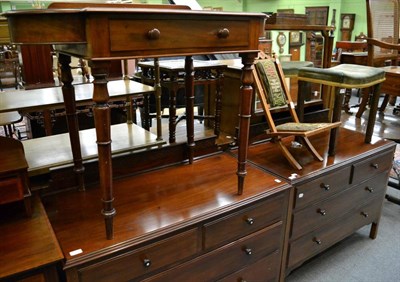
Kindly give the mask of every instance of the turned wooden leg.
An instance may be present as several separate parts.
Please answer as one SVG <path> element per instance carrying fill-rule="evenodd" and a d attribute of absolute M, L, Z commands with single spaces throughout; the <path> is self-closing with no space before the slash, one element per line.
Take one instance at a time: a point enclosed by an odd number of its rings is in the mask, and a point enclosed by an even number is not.
<path fill-rule="evenodd" d="M 112 181 L 113 177 L 112 169 L 111 148 L 111 132 L 110 127 L 111 123 L 110 118 L 110 108 L 108 104 L 109 99 L 109 95 L 107 87 L 107 80 L 106 78 L 109 72 L 110 62 L 106 61 L 91 61 L 90 64 L 94 79 L 93 83 L 94 87 L 93 100 L 95 104 L 93 109 L 97 140 L 100 183 L 102 194 L 103 208 L 102 213 L 104 216 L 106 228 L 106 235 L 107 239 L 113 239 L 113 219 L 116 213 L 116 211 L 113 206 L 114 197 L 113 196 L 113 185 Z"/>
<path fill-rule="evenodd" d="M 343 99 L 346 89 L 342 89 L 336 88 L 334 92 L 335 97 L 333 113 L 332 114 L 332 122 L 336 122 L 341 120 L 341 114 Z M 331 129 L 330 134 L 329 146 L 328 155 L 330 156 L 334 156 L 336 152 L 336 147 L 338 136 L 338 134 L 339 128 L 335 127 L 336 128 Z"/>
<path fill-rule="evenodd" d="M 224 79 L 223 70 L 219 69 L 217 71 L 217 79 L 215 105 L 215 112 L 214 131 L 215 136 L 219 136 L 220 132 L 221 115 L 222 107 L 222 95 L 223 91 Z"/>
<path fill-rule="evenodd" d="M 193 163 L 195 142 L 194 141 L 194 69 L 193 60 L 192 56 L 187 56 L 185 59 L 185 80 L 186 102 L 186 118 L 187 140 L 188 152 L 189 164 Z"/>
<path fill-rule="evenodd" d="M 173 144 L 176 140 L 176 97 L 178 88 L 176 85 L 177 83 L 175 74 L 173 74 L 170 79 L 171 81 L 171 86 L 169 90 L 169 103 L 170 101 L 169 108 L 169 142 Z"/>
<path fill-rule="evenodd" d="M 161 105 L 161 100 L 162 90 L 160 80 L 160 71 L 159 60 L 157 57 L 155 60 L 154 58 L 155 78 L 155 82 L 154 86 L 155 92 L 156 112 L 156 116 L 157 136 L 157 140 L 163 140 L 162 135 L 162 126 Z"/>
<path fill-rule="evenodd" d="M 241 54 L 242 62 L 243 66 L 241 79 L 242 85 L 240 89 L 240 97 L 239 122 L 238 143 L 239 141 L 238 156 L 238 167 L 237 171 L 238 179 L 238 193 L 240 196 L 243 192 L 244 180 L 247 173 L 246 169 L 247 155 L 249 137 L 250 126 L 251 110 L 251 106 L 253 94 L 253 90 L 252 86 L 253 82 L 253 76 L 252 71 L 255 57 L 259 54 L 255 53 L 248 53 L 246 54 Z"/>
<path fill-rule="evenodd" d="M 70 65 L 71 61 L 71 57 L 60 53 L 58 58 L 61 71 L 61 80 L 63 84 L 62 89 L 63 96 L 66 113 L 67 123 L 69 134 L 73 158 L 74 164 L 74 171 L 76 175 L 78 184 L 78 189 L 82 191 L 85 190 L 84 179 L 84 168 L 83 164 L 80 144 L 78 119 L 76 111 L 76 107 L 74 86 L 72 84 L 73 79 Z"/>

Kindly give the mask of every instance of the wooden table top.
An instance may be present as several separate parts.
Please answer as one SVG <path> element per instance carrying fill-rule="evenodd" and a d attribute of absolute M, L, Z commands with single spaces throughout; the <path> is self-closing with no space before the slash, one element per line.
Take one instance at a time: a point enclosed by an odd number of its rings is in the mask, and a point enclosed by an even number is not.
<path fill-rule="evenodd" d="M 250 199 L 256 200 L 289 188 L 287 184 L 251 165 L 247 166 L 246 186 L 242 195 L 237 195 L 237 178 L 233 172 L 237 165 L 237 159 L 227 154 L 221 153 L 210 157 L 195 160 L 193 164 L 179 165 L 142 174 L 114 181 L 115 199 L 115 207 L 118 211 L 118 215 L 115 219 L 115 237 L 111 240 L 107 240 L 104 236 L 100 211 L 103 204 L 98 200 L 99 194 L 99 188 L 87 189 L 84 194 L 74 191 L 52 196 L 44 199 L 45 206 L 51 222 L 66 258 L 66 267 L 70 267 L 75 263 L 89 258 L 104 255 L 111 251 L 118 251 L 124 246 L 138 244 L 157 236 L 161 236 L 174 229 L 195 224 L 212 216 L 216 216 L 235 209 L 248 203 Z M 73 257 L 70 252 L 81 248 L 83 252 Z"/>
<path fill-rule="evenodd" d="M 46 173 L 52 168 L 70 164 L 73 164 L 73 158 L 68 133 L 38 138 L 25 140 L 24 139 L 23 144 L 27 161 L 29 166 L 28 171 L 30 176 Z M 112 154 L 115 154 L 147 148 L 154 146 L 165 144 L 166 142 L 162 140 L 158 140 L 156 135 L 135 124 L 122 123 L 111 126 Z M 82 160 L 96 159 L 98 155 L 95 129 L 79 130 L 81 144 Z"/>
<path fill-rule="evenodd" d="M 0 206 L 0 235 L 1 233 L 0 248 L 1 252 L 0 259 L 0 278 L 2 278 L 18 273 L 54 263 L 63 259 L 63 255 L 41 202 L 36 196 L 33 200 L 33 213 L 31 218 L 26 216 L 24 208 L 18 202 L 11 204 Z"/>
<path fill-rule="evenodd" d="M 2 112 L 17 111 L 26 112 L 38 110 L 62 108 L 64 107 L 64 101 L 61 87 L 49 87 L 51 88 L 46 88 L 27 90 L 18 90 L 6 91 L 0 95 L 0 113 Z M 153 87 L 129 80 L 116 80 L 114 81 L 110 81 L 107 85 L 110 97 L 110 101 L 117 100 L 124 100 L 121 98 L 125 96 L 138 95 L 147 93 L 151 93 L 155 90 Z M 79 84 L 74 86 L 77 105 L 92 103 L 93 89 L 93 83 L 88 83 L 86 84 Z"/>

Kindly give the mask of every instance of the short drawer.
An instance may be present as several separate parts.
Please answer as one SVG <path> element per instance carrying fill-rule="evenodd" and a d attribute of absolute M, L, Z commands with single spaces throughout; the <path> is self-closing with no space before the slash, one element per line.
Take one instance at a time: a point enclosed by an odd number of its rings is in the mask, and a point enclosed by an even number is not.
<path fill-rule="evenodd" d="M 12 202 L 24 199 L 24 193 L 23 184 L 20 178 L 18 177 L 9 177 L 5 178 L 0 178 L 0 204 L 3 204 Z"/>
<path fill-rule="evenodd" d="M 235 47 L 244 48 L 250 46 L 250 37 L 247 33 L 243 33 L 243 30 L 249 30 L 249 22 L 246 20 L 240 21 L 221 20 L 215 21 L 206 21 L 194 18 L 176 19 L 171 18 L 167 21 L 144 19 L 110 19 L 109 23 L 110 37 L 110 47 L 113 52 L 133 50 L 139 51 L 160 50 L 178 48 L 210 48 L 217 46 L 220 48 L 226 48 L 230 49 Z M 190 26 L 190 29 L 182 29 L 182 26 Z"/>
<path fill-rule="evenodd" d="M 332 195 L 338 192 L 346 189 L 350 186 L 351 166 L 348 166 L 339 170 L 320 177 L 319 178 L 298 186 L 296 187 L 295 202 L 295 210 L 306 206 L 313 202 L 323 199 Z"/>
<path fill-rule="evenodd" d="M 298 266 L 307 259 L 317 254 L 356 231 L 363 226 L 378 220 L 379 218 L 383 199 L 381 197 L 377 197 L 365 205 L 344 216 L 324 227 L 311 232 L 300 238 L 290 243 L 289 251 L 288 268 L 291 269 Z"/>
<path fill-rule="evenodd" d="M 282 223 L 277 223 L 268 227 L 258 231 L 241 239 L 205 254 L 186 263 L 184 263 L 170 270 L 152 277 L 145 281 L 200 281 L 204 282 L 209 281 L 214 281 L 254 263 L 279 249 L 281 240 L 283 233 Z"/>
<path fill-rule="evenodd" d="M 150 245 L 95 264 L 78 270 L 80 281 L 126 281 L 151 272 L 157 269 L 174 263 L 194 255 L 200 250 L 198 235 L 198 229 L 192 229 L 187 231 Z"/>
<path fill-rule="evenodd" d="M 244 281 L 270 282 L 279 280 L 280 252 L 276 251 L 268 256 L 245 268 L 238 271 L 217 281 L 221 282 Z"/>
<path fill-rule="evenodd" d="M 204 225 L 203 229 L 204 243 L 204 248 L 209 249 L 243 236 L 265 227 L 270 224 L 276 222 L 281 221 L 286 213 L 287 208 L 287 192 L 283 192 L 279 194 L 272 196 L 269 199 L 233 214 L 216 220 Z"/>
<path fill-rule="evenodd" d="M 392 167 L 393 157 L 393 151 L 377 155 L 369 158 L 365 160 L 353 165 L 352 183 L 356 184 L 363 181 L 367 178 L 371 177 L 374 175 L 383 171 L 388 171 Z"/>
<path fill-rule="evenodd" d="M 317 203 L 300 211 L 294 213 L 292 229 L 292 238 L 296 238 L 308 232 L 312 229 L 317 228 L 346 213 L 352 209 L 356 208 L 375 196 L 379 196 L 382 199 L 387 183 L 387 173 L 382 173 L 377 176 L 332 197 Z"/>

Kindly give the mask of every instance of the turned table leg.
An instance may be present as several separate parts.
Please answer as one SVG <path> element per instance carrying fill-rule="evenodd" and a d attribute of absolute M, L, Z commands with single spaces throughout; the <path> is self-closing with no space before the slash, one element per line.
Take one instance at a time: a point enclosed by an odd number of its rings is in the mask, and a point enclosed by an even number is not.
<path fill-rule="evenodd" d="M 76 107 L 74 86 L 72 84 L 73 79 L 70 65 L 71 61 L 71 57 L 63 54 L 59 54 L 59 62 L 61 66 L 61 72 L 62 90 L 64 102 L 66 113 L 67 123 L 69 134 L 74 164 L 74 171 L 76 174 L 78 185 L 78 189 L 82 191 L 85 190 L 84 179 L 84 168 L 83 164 L 80 144 L 78 119 L 76 111 Z"/>
<path fill-rule="evenodd" d="M 190 55 L 185 58 L 185 80 L 186 102 L 186 122 L 187 136 L 187 140 L 189 163 L 193 163 L 195 142 L 194 141 L 194 70 L 193 59 Z"/>
<path fill-rule="evenodd" d="M 253 77 L 252 72 L 253 68 L 254 60 L 258 53 L 251 53 L 249 54 L 241 54 L 243 67 L 242 70 L 242 75 L 241 77 L 242 85 L 240 89 L 240 94 L 239 125 L 238 142 L 239 140 L 238 157 L 238 167 L 237 171 L 238 179 L 238 194 L 240 195 L 243 193 L 244 179 L 247 173 L 246 168 L 248 144 L 249 140 L 250 123 L 251 113 L 251 105 L 253 93 L 252 82 L 253 84 Z"/>
<path fill-rule="evenodd" d="M 109 95 L 107 87 L 107 76 L 109 71 L 110 61 L 91 61 L 90 64 L 92 71 L 92 76 L 94 77 L 93 86 L 94 84 L 93 100 L 95 104 L 93 109 L 97 140 L 99 169 L 100 182 L 100 186 L 102 193 L 102 198 L 103 206 L 102 213 L 104 216 L 106 228 L 106 235 L 107 239 L 113 239 L 113 219 L 116 213 L 116 211 L 113 206 L 114 197 L 113 196 L 113 187 L 112 178 L 113 180 L 111 153 L 111 127 L 110 115 L 111 111 L 108 103 L 109 99 Z"/>

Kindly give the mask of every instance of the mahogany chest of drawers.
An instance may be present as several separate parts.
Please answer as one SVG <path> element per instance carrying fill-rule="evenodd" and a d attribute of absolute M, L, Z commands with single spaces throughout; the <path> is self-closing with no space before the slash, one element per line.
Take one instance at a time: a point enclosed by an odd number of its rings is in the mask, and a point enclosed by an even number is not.
<path fill-rule="evenodd" d="M 392 165 L 395 143 L 390 141 L 375 139 L 370 145 L 363 142 L 364 135 L 356 132 L 341 128 L 339 135 L 338 146 L 336 155 L 332 157 L 327 157 L 327 135 L 317 136 L 311 141 L 325 158 L 323 162 L 316 161 L 305 151 L 294 152 L 304 166 L 301 171 L 294 171 L 282 156 L 277 146 L 271 143 L 258 145 L 250 148 L 249 153 L 249 160 L 290 183 L 294 190 L 290 205 L 287 226 L 284 263 L 286 275 L 307 260 L 343 239 L 365 225 L 371 224 L 370 238 L 374 239 L 377 235 L 377 231 L 389 173 Z"/>
<path fill-rule="evenodd" d="M 115 236 L 113 240 L 107 240 L 104 236 L 101 217 L 97 214 L 101 206 L 95 200 L 98 196 L 98 188 L 81 193 L 75 191 L 65 195 L 57 195 L 43 198 L 51 222 L 65 257 L 64 268 L 68 281 L 226 281 L 246 280 L 251 281 L 255 276 L 264 281 L 278 281 L 280 274 L 283 242 L 290 190 L 290 185 L 259 169 L 249 165 L 243 195 L 237 195 L 237 178 L 233 172 L 237 164 L 235 157 L 222 153 L 199 160 L 190 165 L 181 165 L 163 169 L 115 181 L 115 195 L 118 200 Z"/>

